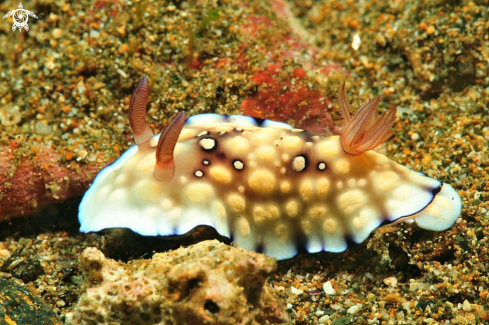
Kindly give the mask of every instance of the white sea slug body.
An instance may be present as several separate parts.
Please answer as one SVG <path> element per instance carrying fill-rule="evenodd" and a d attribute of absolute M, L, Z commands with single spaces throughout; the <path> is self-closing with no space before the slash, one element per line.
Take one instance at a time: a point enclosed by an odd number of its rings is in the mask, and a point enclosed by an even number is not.
<path fill-rule="evenodd" d="M 130 120 L 137 145 L 132 147 L 115 162 L 101 171 L 84 197 L 78 211 L 82 232 L 98 231 L 106 228 L 125 227 L 143 235 L 182 235 L 201 225 L 212 226 L 221 234 L 232 238 L 238 246 L 282 259 L 289 258 L 301 250 L 341 252 L 347 248 L 347 239 L 359 243 L 365 240 L 374 229 L 385 223 L 400 221 L 416 222 L 422 228 L 438 231 L 448 229 L 461 213 L 461 200 L 451 186 L 408 169 L 371 150 L 393 134 L 389 130 L 396 116 L 391 112 L 378 117 L 374 110 L 381 98 L 369 101 L 351 118 L 343 87 L 340 98 L 347 125 L 341 137 L 335 136 L 328 137 L 293 128 L 287 124 L 241 116 L 227 116 L 212 114 L 195 115 L 186 120 L 182 112 L 174 118 L 159 135 L 153 136 L 145 119 L 145 107 L 149 89 L 147 79 L 143 78 L 132 97 L 130 111 Z"/>

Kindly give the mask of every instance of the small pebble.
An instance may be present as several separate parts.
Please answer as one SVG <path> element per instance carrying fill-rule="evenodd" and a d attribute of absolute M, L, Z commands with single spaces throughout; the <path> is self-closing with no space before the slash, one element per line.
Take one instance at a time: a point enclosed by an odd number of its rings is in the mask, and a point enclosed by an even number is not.
<path fill-rule="evenodd" d="M 6 258 L 10 257 L 10 252 L 6 249 L 0 249 L 0 260 L 4 258 Z"/>
<path fill-rule="evenodd" d="M 291 290 L 292 294 L 299 295 L 303 294 L 303 290 L 298 289 L 293 286 L 291 286 Z"/>
<path fill-rule="evenodd" d="M 341 307 L 343 306 L 336 304 L 335 304 L 331 305 L 331 307 L 332 309 L 337 311 L 343 308 Z"/>
<path fill-rule="evenodd" d="M 426 33 L 429 35 L 431 35 L 435 33 L 435 31 L 436 31 L 434 26 L 431 25 L 427 28 Z"/>
<path fill-rule="evenodd" d="M 116 70 L 118 74 L 122 76 L 124 78 L 128 78 L 128 76 L 122 69 L 118 69 Z"/>
<path fill-rule="evenodd" d="M 349 308 L 347 311 L 348 314 L 355 314 L 362 308 L 362 304 L 359 304 L 355 305 Z"/>
<path fill-rule="evenodd" d="M 52 34 L 53 38 L 58 39 L 62 37 L 63 33 L 63 31 L 59 28 L 55 28 L 54 30 L 53 28 Z"/>
<path fill-rule="evenodd" d="M 49 135 L 52 131 L 52 130 L 51 126 L 47 124 L 47 121 L 37 121 L 34 126 L 34 127 L 36 134 L 41 135 Z"/>
<path fill-rule="evenodd" d="M 330 281 L 328 281 L 323 284 L 323 289 L 327 295 L 336 295 L 337 293 L 333 287 Z"/>
<path fill-rule="evenodd" d="M 429 283 L 412 282 L 411 284 L 410 282 L 409 289 L 411 291 L 415 291 L 421 289 L 427 289 L 431 286 L 430 285 Z"/>
<path fill-rule="evenodd" d="M 411 308 L 411 302 L 407 301 L 408 302 L 403 302 L 402 305 L 405 310 L 410 310 Z"/>
<path fill-rule="evenodd" d="M 472 307 L 470 303 L 469 304 L 468 300 L 464 300 L 463 305 L 462 303 L 462 307 L 463 311 L 468 312 L 472 311 Z"/>
<path fill-rule="evenodd" d="M 329 315 L 325 315 L 321 317 L 318 321 L 321 325 L 322 324 L 329 320 L 330 316 Z"/>
<path fill-rule="evenodd" d="M 351 45 L 354 51 L 357 51 L 360 47 L 361 43 L 361 39 L 359 35 L 357 34 L 356 33 L 353 37 L 352 45 Z"/>
<path fill-rule="evenodd" d="M 4 126 L 8 126 L 18 124 L 21 120 L 21 115 L 20 111 L 19 106 L 15 105 L 14 106 L 8 105 L 4 105 L 0 111 L 0 124 Z"/>
<path fill-rule="evenodd" d="M 89 36 L 90 34 L 90 37 L 94 38 L 98 38 L 100 36 L 100 32 L 99 32 L 95 30 L 91 30 Z"/>
<path fill-rule="evenodd" d="M 413 133 L 411 136 L 411 140 L 414 141 L 420 140 L 419 139 L 420 137 L 418 133 Z"/>
<path fill-rule="evenodd" d="M 385 278 L 383 281 L 385 284 L 392 287 L 396 287 L 397 285 L 397 279 L 394 277 L 388 277 L 389 278 Z"/>

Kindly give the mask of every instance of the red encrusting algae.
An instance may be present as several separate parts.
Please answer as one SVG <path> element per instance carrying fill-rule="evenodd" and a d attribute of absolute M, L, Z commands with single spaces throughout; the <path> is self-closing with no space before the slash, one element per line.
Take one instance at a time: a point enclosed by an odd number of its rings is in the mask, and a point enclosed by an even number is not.
<path fill-rule="evenodd" d="M 324 133 L 326 128 L 334 130 L 333 120 L 328 110 L 331 103 L 329 99 L 320 94 L 317 90 L 311 89 L 303 83 L 306 72 L 301 68 L 295 68 L 287 78 L 282 80 L 281 75 L 283 69 L 280 64 L 273 64 L 268 66 L 265 70 L 257 72 L 252 76 L 252 80 L 259 88 L 256 94 L 252 97 L 244 99 L 242 103 L 243 114 L 261 118 L 270 119 L 289 123 L 298 128 L 306 129 L 313 132 L 320 133 Z"/>

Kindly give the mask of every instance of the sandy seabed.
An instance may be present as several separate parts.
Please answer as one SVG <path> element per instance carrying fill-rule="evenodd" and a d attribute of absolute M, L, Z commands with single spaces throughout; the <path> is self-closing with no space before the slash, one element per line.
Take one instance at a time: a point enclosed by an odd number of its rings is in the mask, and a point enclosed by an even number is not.
<path fill-rule="evenodd" d="M 285 121 L 296 126 L 327 134 L 340 132 L 342 120 L 336 108 L 337 89 L 345 81 L 354 107 L 380 94 L 387 95 L 381 107 L 398 107 L 395 135 L 377 150 L 396 162 L 452 185 L 462 198 L 463 212 L 453 227 L 442 233 L 433 233 L 403 224 L 381 228 L 364 243 L 339 254 L 326 253 L 308 254 L 278 263 L 278 271 L 268 279 L 268 290 L 285 305 L 291 324 L 480 324 L 489 322 L 488 236 L 489 118 L 487 113 L 489 81 L 488 1 L 299 1 L 183 1 L 91 1 L 72 4 L 62 1 L 30 1 L 22 4 L 39 18 L 29 18 L 29 31 L 12 31 L 12 18 L 1 20 L 0 45 L 0 220 L 0 278 L 26 287 L 31 295 L 43 303 L 50 323 L 63 322 L 85 288 L 78 258 L 86 247 L 97 247 L 113 258 L 126 261 L 152 255 L 152 249 L 177 248 L 180 243 L 167 244 L 118 231 L 86 235 L 78 233 L 77 203 L 99 170 L 133 144 L 126 113 L 132 88 L 144 74 L 152 81 L 148 110 L 151 127 L 157 132 L 177 110 L 190 115 L 206 112 L 250 114 Z M 0 309 L 3 319 L 22 323 L 23 315 Z M 1 2 L 2 16 L 19 6 L 14 1 Z"/>

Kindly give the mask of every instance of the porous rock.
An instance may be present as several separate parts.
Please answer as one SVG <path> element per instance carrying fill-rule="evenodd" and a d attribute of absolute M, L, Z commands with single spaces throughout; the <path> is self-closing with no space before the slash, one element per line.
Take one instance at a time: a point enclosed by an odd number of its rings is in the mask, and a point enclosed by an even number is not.
<path fill-rule="evenodd" d="M 150 259 L 133 261 L 127 264 L 108 259 L 97 248 L 86 248 L 79 259 L 85 276 L 85 291 L 71 313 L 66 315 L 67 324 L 233 324 L 249 324 L 282 323 L 287 321 L 286 312 L 277 300 L 269 293 L 265 284 L 268 276 L 276 269 L 275 260 L 261 254 L 226 245 L 214 240 L 164 253 L 157 253 Z"/>

